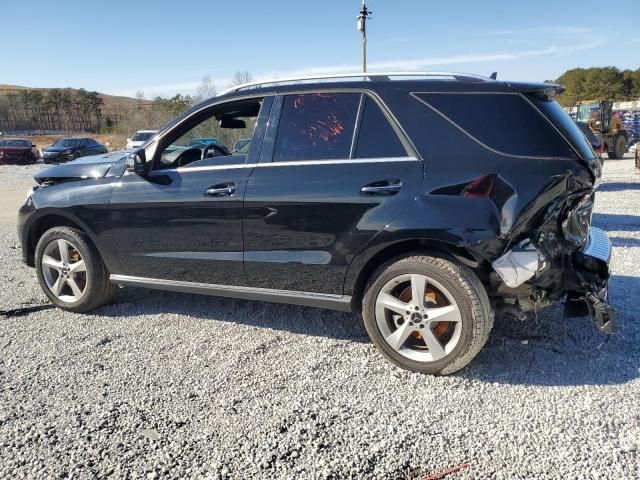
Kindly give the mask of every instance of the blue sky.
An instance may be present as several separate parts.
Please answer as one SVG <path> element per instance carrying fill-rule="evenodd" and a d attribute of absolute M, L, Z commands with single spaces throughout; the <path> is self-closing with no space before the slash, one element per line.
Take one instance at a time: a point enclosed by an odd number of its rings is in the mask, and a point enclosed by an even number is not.
<path fill-rule="evenodd" d="M 74 1 L 0 0 L 0 24 L 2 33 L 0 83 L 38 87 L 73 87 L 131 96 L 142 90 L 147 98 L 193 92 L 205 74 L 211 76 L 219 90 L 227 87 L 235 71 L 248 70 L 258 79 L 310 73 L 358 71 L 360 59 L 360 39 L 355 20 L 361 0 L 280 1 L 241 1 L 189 0 L 175 1 L 111 0 L 107 2 Z M 538 2 L 517 0 L 503 1 L 368 0 L 373 16 L 368 25 L 368 60 L 370 70 L 448 70 L 489 75 L 494 70 L 504 79 L 537 81 L 555 78 L 568 68 L 611 65 L 635 69 L 640 67 L 640 9 L 637 0 L 618 0 L 614 8 L 599 1 Z"/>

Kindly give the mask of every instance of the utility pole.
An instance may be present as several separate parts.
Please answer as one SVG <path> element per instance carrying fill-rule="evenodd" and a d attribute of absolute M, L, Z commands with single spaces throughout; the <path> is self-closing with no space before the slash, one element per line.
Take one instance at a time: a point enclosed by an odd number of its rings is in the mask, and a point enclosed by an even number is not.
<path fill-rule="evenodd" d="M 363 73 L 366 73 L 366 22 L 368 18 L 372 13 L 370 10 L 368 10 L 364 0 L 362 0 L 362 9 L 357 19 L 357 23 L 358 29 L 362 34 L 362 69 Z"/>

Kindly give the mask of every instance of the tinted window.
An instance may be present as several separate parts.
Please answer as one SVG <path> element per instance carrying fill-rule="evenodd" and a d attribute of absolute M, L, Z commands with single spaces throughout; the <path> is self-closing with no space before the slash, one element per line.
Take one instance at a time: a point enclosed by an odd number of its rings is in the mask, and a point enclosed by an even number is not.
<path fill-rule="evenodd" d="M 529 98 L 540 110 L 560 131 L 570 142 L 583 159 L 591 159 L 595 158 L 595 154 L 589 143 L 585 141 L 578 126 L 556 101 L 542 100 L 530 94 Z M 591 131 L 587 128 L 590 135 L 599 143 Z"/>
<path fill-rule="evenodd" d="M 361 95 L 348 93 L 316 93 L 312 94 L 291 95 L 285 96 L 275 145 L 273 161 L 294 161 L 328 159 L 349 159 L 357 112 Z"/>
<path fill-rule="evenodd" d="M 545 119 L 541 114 L 519 95 L 515 94 L 417 94 L 418 97 L 449 118 L 473 137 L 489 147 L 500 152 L 513 155 L 549 157 L 569 157 L 576 155 L 562 137 Z"/>
<path fill-rule="evenodd" d="M 384 114 L 376 102 L 369 98 L 366 98 L 359 130 L 356 152 L 356 158 L 374 158 L 403 157 L 407 156 L 406 150 Z"/>

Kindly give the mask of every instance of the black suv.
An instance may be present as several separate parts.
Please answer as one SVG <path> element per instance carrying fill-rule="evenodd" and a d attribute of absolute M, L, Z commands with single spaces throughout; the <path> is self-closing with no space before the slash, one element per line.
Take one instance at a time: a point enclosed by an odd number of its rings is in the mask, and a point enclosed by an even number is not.
<path fill-rule="evenodd" d="M 485 345 L 495 313 L 517 318 L 566 298 L 566 316 L 591 314 L 603 332 L 614 329 L 614 312 L 606 301 L 611 245 L 605 233 L 589 224 L 601 166 L 581 131 L 553 99 L 562 87 L 549 84 L 511 83 L 462 74 L 379 75 L 360 76 L 246 84 L 198 105 L 175 119 L 126 159 L 115 162 L 105 158 L 47 168 L 36 175 L 37 184 L 19 213 L 19 233 L 25 263 L 36 267 L 41 287 L 56 306 L 81 313 L 107 303 L 116 284 L 296 304 L 347 311 L 361 311 L 369 337 L 389 360 L 406 369 L 443 375 L 463 368 Z M 191 146 L 193 138 L 216 137 L 229 146 L 244 138 L 251 139 L 242 153 L 228 154 L 211 146 Z"/>

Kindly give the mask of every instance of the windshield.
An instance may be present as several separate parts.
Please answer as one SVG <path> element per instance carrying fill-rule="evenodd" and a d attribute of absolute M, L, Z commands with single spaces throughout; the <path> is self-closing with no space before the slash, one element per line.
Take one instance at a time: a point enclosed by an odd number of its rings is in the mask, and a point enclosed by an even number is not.
<path fill-rule="evenodd" d="M 0 147 L 30 147 L 31 145 L 29 141 L 25 140 L 3 140 L 5 141 L 0 141 Z"/>
<path fill-rule="evenodd" d="M 587 122 L 591 120 L 598 121 L 600 120 L 600 103 L 586 103 L 578 105 L 577 118 L 578 121 Z"/>
<path fill-rule="evenodd" d="M 137 132 L 132 136 L 132 141 L 146 141 L 152 137 L 156 133 L 154 132 Z"/>
<path fill-rule="evenodd" d="M 79 145 L 81 141 L 80 139 L 61 139 L 52 146 L 58 147 L 62 147 L 67 148 L 75 147 Z"/>

